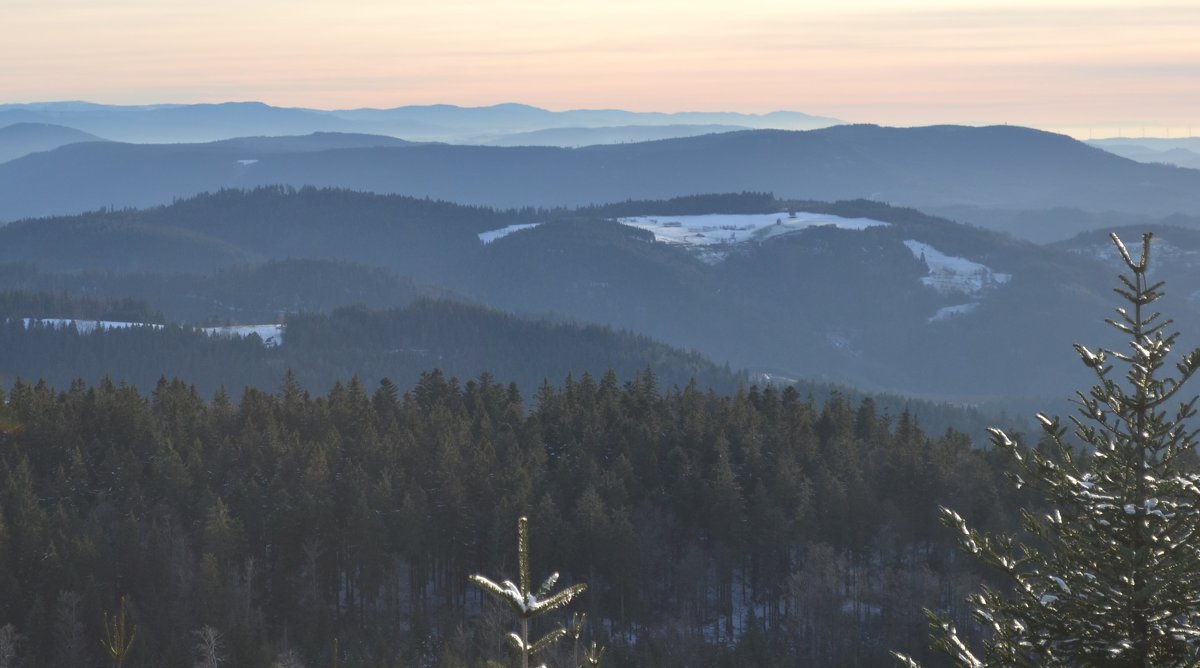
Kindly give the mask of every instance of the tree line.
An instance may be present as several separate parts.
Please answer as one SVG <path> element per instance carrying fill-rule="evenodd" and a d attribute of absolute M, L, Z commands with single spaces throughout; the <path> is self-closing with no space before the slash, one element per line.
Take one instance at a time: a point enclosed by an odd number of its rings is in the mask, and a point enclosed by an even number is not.
<path fill-rule="evenodd" d="M 417 382 L 421 373 L 435 366 L 454 376 L 471 377 L 486 371 L 505 382 L 514 381 L 528 388 L 545 379 L 612 368 L 626 378 L 651 364 L 667 383 L 683 385 L 694 377 L 701 386 L 731 393 L 748 376 L 717 365 L 701 355 L 663 344 L 647 337 L 602 326 L 521 318 L 488 308 L 441 300 L 417 300 L 404 309 L 373 310 L 362 307 L 339 308 L 328 314 L 303 313 L 286 316 L 283 345 L 266 348 L 258 337 L 223 338 L 175 325 L 80 332 L 77 327 L 42 324 L 28 326 L 15 314 L 5 321 L 0 310 L 0 380 L 41 378 L 56 386 L 68 386 L 76 377 L 95 382 L 106 376 L 142 387 L 152 387 L 160 376 L 188 378 L 206 397 L 222 387 L 237 395 L 246 387 L 273 387 L 289 368 L 306 388 L 325 392 L 339 380 L 356 376 L 372 386 L 385 376 L 406 388 Z"/>
<path fill-rule="evenodd" d="M 289 372 L 275 391 L 247 388 L 236 401 L 222 390 L 207 398 L 182 380 L 160 380 L 149 393 L 108 380 L 58 389 L 44 382 L 13 384 L 0 413 L 0 624 L 11 626 L 26 666 L 101 666 L 102 622 L 123 604 L 137 637 L 126 667 L 193 666 L 200 637 L 218 641 L 229 666 L 267 666 L 284 659 L 310 665 L 381 666 L 474 666 L 503 656 L 504 615 L 467 582 L 469 574 L 511 572 L 512 528 L 520 515 L 531 518 L 534 573 L 563 572 L 562 583 L 587 583 L 588 592 L 575 607 L 590 619 L 584 638 L 608 646 L 611 666 L 884 666 L 895 648 L 938 666 L 923 645 L 925 622 L 918 601 L 971 628 L 963 596 L 981 581 L 975 566 L 957 556 L 954 538 L 937 526 L 936 503 L 953 504 L 981 528 L 1011 529 L 1019 499 L 999 480 L 1003 467 L 961 433 L 926 434 L 911 414 L 887 415 L 870 398 L 853 403 L 836 394 L 820 404 L 792 389 L 750 387 L 725 396 L 689 385 L 664 387 L 649 369 L 621 381 L 614 372 L 541 384 L 527 394 L 486 374 L 463 383 L 438 371 L 427 372 L 406 392 L 386 378 L 369 388 L 355 378 L 314 396 Z"/>

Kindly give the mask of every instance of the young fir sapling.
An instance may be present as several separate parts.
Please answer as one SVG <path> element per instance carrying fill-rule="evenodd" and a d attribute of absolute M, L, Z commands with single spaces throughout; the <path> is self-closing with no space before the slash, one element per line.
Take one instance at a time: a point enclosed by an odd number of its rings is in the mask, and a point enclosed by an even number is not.
<path fill-rule="evenodd" d="M 550 594 L 557 583 L 559 576 L 557 572 L 551 574 L 537 590 L 532 589 L 528 521 L 525 516 L 518 519 L 518 549 L 519 583 L 506 580 L 498 584 L 481 575 L 470 575 L 470 580 L 482 589 L 507 605 L 515 613 L 520 625 L 520 631 L 508 634 L 507 639 L 521 657 L 521 668 L 529 668 L 531 657 L 549 647 L 568 634 L 568 630 L 561 625 L 532 643 L 529 638 L 530 620 L 566 606 L 577 596 L 586 590 L 586 584 L 580 583 L 572 585 L 556 593 Z"/>

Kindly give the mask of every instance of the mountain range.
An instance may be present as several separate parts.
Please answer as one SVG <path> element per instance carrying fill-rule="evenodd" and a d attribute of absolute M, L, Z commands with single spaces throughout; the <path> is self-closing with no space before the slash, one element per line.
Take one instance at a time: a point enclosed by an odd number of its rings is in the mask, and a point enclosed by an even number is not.
<path fill-rule="evenodd" d="M 568 148 L 576 148 L 594 145 L 644 142 L 737 131 L 752 129 L 745 126 L 713 124 L 671 124 L 667 125 L 634 125 L 603 127 L 574 127 L 552 128 L 480 138 L 480 144 L 499 146 L 554 146 Z"/>
<path fill-rule="evenodd" d="M 325 110 L 275 107 L 258 102 L 234 102 L 217 104 L 117 106 L 78 102 L 0 104 L 0 127 L 15 123 L 48 123 L 71 127 L 113 140 L 140 143 L 206 142 L 242 136 L 265 135 L 297 135 L 315 132 L 335 132 L 381 134 L 413 140 L 464 143 L 483 143 L 484 138 L 556 128 L 598 128 L 628 126 L 659 126 L 722 125 L 749 128 L 808 129 L 840 123 L 836 119 L 789 111 L 755 114 L 724 112 L 691 112 L 671 113 L 637 112 L 610 109 L 553 111 L 522 104 L 504 104 L 482 107 L 461 107 L 453 105 L 404 106 L 388 109 Z"/>
<path fill-rule="evenodd" d="M 571 207 L 630 199 L 659 199 L 713 192 L 768 191 L 787 199 L 831 200 L 864 198 L 921 208 L 968 207 L 989 211 L 1042 210 L 1064 207 L 1093 212 L 1119 212 L 1155 217 L 1200 211 L 1200 171 L 1128 160 L 1061 135 L 1010 126 L 897 128 L 857 125 L 806 131 L 755 130 L 628 144 L 590 146 L 581 148 L 464 146 L 440 144 L 397 144 L 395 139 L 324 133 L 285 139 L 235 140 L 197 144 L 77 143 L 0 164 L 0 220 L 81 212 L 106 207 L 148 207 L 226 187 L 251 188 L 262 185 L 318 186 L 425 197 L 491 207 Z"/>
<path fill-rule="evenodd" d="M 552 210 L 496 210 L 412 198 L 334 190 L 273 188 L 208 194 L 143 211 L 109 211 L 69 217 L 27 220 L 0 228 L 0 283 L 0 288 L 137 298 L 176 321 L 237 321 L 296 312 L 326 312 L 351 303 L 389 309 L 422 295 L 470 301 L 532 318 L 605 324 L 702 353 L 716 363 L 784 379 L 808 378 L 936 399 L 976 402 L 1016 396 L 1060 396 L 1088 381 L 1068 348 L 1072 341 L 1102 341 L 1115 262 L 1091 241 L 1045 246 L 865 199 L 832 203 L 780 199 L 752 193 Z M 1194 325 L 1200 278 L 1195 270 L 1173 270 L 1167 305 L 1182 327 Z M 1199 249 L 1187 230 L 1162 228 L 1172 248 Z"/>
<path fill-rule="evenodd" d="M 1187 168 L 1200 169 L 1200 137 L 1174 138 L 1144 138 L 1114 138 L 1098 140 L 1090 140 L 1088 143 L 1114 153 L 1140 162 L 1169 164 Z"/>
<path fill-rule="evenodd" d="M 1175 286 L 1168 301 L 1180 323 L 1197 326 L 1200 170 L 1138 162 L 1060 135 L 1011 126 L 895 128 L 844 124 L 812 130 L 728 130 L 739 122 L 785 122 L 790 116 L 650 115 L 620 126 L 627 112 L 553 112 L 515 105 L 476 109 L 429 107 L 331 113 L 241 105 L 114 108 L 85 104 L 0 107 L 0 118 L 41 113 L 107 120 L 110 130 L 137 116 L 151 129 L 194 119 L 196 129 L 215 132 L 254 118 L 283 127 L 320 118 L 325 127 L 307 134 L 243 136 L 198 143 L 127 143 L 45 125 L 16 125 L 0 136 L 0 147 L 34 147 L 31 153 L 0 163 L 0 221 L 15 221 L 0 227 L 0 289 L 133 300 L 175 322 L 259 322 L 359 305 L 372 309 L 402 308 L 423 297 L 475 304 L 548 321 L 595 323 L 644 335 L 706 356 L 714 363 L 777 379 L 815 379 L 882 391 L 969 402 L 1061 393 L 1084 382 L 1069 356 L 1044 344 L 1100 337 L 1114 261 L 1094 234 L 1109 228 L 1161 230 Z M 400 121 L 433 126 L 436 117 L 497 143 L 580 143 L 580 147 L 455 145 L 343 130 L 347 119 L 360 128 Z M 606 142 L 692 132 L 696 135 L 627 143 Z"/>

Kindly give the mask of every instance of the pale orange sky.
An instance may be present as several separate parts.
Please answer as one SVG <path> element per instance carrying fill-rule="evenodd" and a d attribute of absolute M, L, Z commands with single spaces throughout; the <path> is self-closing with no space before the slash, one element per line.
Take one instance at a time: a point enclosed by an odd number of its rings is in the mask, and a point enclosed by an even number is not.
<path fill-rule="evenodd" d="M 1200 0 L 1135 2 L 1059 0 L 989 2 L 964 0 L 806 2 L 795 0 L 505 0 L 339 0 L 0 0 L 0 103 L 78 99 L 117 104 L 259 100 L 275 105 L 326 108 L 381 107 L 431 103 L 470 105 L 521 102 L 553 109 L 604 108 L 663 111 L 718 110 L 759 112 L 787 109 L 863 122 L 904 125 L 951 122 L 1020 124 L 1061 129 L 1147 126 L 1200 133 Z"/>

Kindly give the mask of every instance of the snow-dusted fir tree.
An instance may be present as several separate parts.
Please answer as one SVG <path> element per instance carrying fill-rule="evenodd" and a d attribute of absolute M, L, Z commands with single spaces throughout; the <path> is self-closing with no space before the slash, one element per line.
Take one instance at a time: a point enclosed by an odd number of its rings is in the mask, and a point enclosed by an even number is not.
<path fill-rule="evenodd" d="M 531 657 L 550 646 L 568 634 L 567 629 L 561 626 L 551 631 L 535 642 L 529 642 L 530 621 L 534 618 L 563 607 L 586 589 L 586 584 L 578 583 L 555 593 L 551 593 L 557 583 L 559 576 L 557 572 L 550 575 L 537 590 L 532 589 L 528 520 L 525 516 L 518 519 L 518 556 L 519 584 L 508 580 L 498 584 L 480 575 L 471 575 L 469 579 L 482 589 L 505 603 L 515 614 L 519 622 L 519 633 L 509 633 L 508 640 L 521 657 L 521 668 L 529 668 Z"/>
<path fill-rule="evenodd" d="M 1128 351 L 1075 348 L 1084 364 L 1095 372 L 1097 383 L 1088 393 L 1078 393 L 1078 416 L 1071 417 L 1072 431 L 1083 447 L 1071 447 L 1060 420 L 1037 416 L 1053 448 L 1051 456 L 1021 450 L 1003 431 L 991 430 L 992 443 L 1013 455 L 1019 472 L 1011 477 L 1016 485 L 1031 484 L 1046 497 L 1048 513 L 1024 513 L 1024 524 L 1033 539 L 1026 543 L 1011 535 L 985 536 L 970 528 L 958 514 L 943 508 L 945 523 L 959 533 L 964 550 L 1002 573 L 1011 584 L 1011 592 L 984 588 L 969 598 L 974 617 L 988 633 L 981 649 L 971 649 L 950 623 L 931 613 L 931 644 L 952 657 L 955 665 L 972 667 L 1027 666 L 1200 666 L 1200 481 L 1194 459 L 1196 433 L 1184 424 L 1195 412 L 1196 399 L 1182 400 L 1178 396 L 1184 382 L 1200 369 L 1200 348 L 1178 358 L 1173 378 L 1163 373 L 1178 333 L 1165 333 L 1171 324 L 1150 307 L 1160 296 L 1162 283 L 1150 284 L 1147 277 L 1151 235 L 1146 235 L 1137 261 L 1114 234 L 1111 238 L 1131 275 L 1122 275 L 1116 291 L 1126 304 L 1109 323 L 1128 339 Z M 906 666 L 917 666 L 910 658 L 897 655 Z"/>
<path fill-rule="evenodd" d="M 110 620 L 106 612 L 104 616 L 104 628 L 105 638 L 102 642 L 104 649 L 111 656 L 113 668 L 122 668 L 131 651 L 137 636 L 137 629 L 136 625 L 129 631 L 126 622 L 126 596 L 121 596 L 119 613 Z"/>

